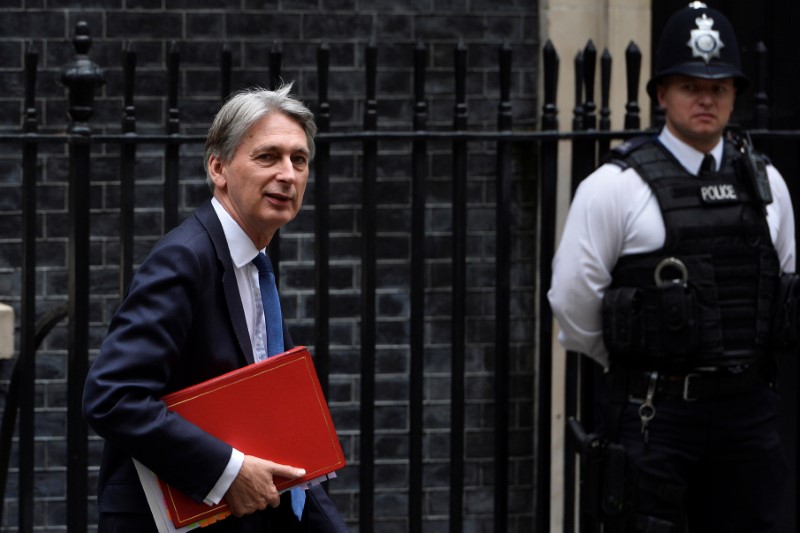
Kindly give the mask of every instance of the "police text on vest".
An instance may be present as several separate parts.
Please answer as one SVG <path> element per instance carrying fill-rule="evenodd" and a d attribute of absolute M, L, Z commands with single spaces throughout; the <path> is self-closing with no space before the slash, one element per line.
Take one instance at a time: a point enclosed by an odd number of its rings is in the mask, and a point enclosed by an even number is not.
<path fill-rule="evenodd" d="M 738 199 L 734 185 L 730 184 L 715 184 L 701 187 L 700 190 L 702 201 L 705 203 L 713 203 L 733 201 Z"/>

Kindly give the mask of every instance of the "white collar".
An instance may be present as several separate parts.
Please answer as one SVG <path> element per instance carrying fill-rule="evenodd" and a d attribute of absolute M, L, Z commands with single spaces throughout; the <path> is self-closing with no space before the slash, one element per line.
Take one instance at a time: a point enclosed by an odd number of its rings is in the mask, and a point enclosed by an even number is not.
<path fill-rule="evenodd" d="M 252 261 L 259 252 L 250 238 L 231 216 L 220 202 L 216 198 L 212 198 L 211 202 L 220 221 L 224 232 L 233 263 L 238 269 Z"/>
<path fill-rule="evenodd" d="M 695 175 L 697 174 L 705 154 L 697 150 L 679 139 L 665 126 L 660 133 L 658 138 L 662 145 L 670 151 L 673 155 L 688 172 Z M 714 156 L 718 170 L 721 164 L 723 151 L 723 140 L 721 139 L 717 144 L 709 153 Z"/>

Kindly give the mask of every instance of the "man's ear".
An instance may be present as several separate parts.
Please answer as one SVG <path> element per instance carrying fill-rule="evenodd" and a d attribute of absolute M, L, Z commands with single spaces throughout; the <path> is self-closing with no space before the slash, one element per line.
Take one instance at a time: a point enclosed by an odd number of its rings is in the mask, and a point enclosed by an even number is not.
<path fill-rule="evenodd" d="M 662 83 L 658 83 L 655 88 L 656 95 L 656 99 L 659 107 L 664 108 L 664 102 L 663 95 L 667 87 Z"/>
<path fill-rule="evenodd" d="M 210 154 L 208 162 L 208 174 L 214 184 L 215 188 L 224 188 L 227 182 L 224 171 L 224 164 L 218 156 Z"/>

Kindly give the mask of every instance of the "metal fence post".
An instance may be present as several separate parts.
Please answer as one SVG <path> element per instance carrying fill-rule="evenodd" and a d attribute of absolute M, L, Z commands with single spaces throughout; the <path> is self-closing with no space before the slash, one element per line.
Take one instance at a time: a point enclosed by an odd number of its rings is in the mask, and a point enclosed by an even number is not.
<path fill-rule="evenodd" d="M 164 157 L 164 197 L 163 230 L 165 234 L 176 226 L 179 222 L 180 170 L 180 144 L 176 142 L 169 142 L 165 144 Z M 167 81 L 168 91 L 167 100 L 168 114 L 165 127 L 166 133 L 172 137 L 178 137 L 180 132 L 180 111 L 178 105 L 179 97 L 180 63 L 180 52 L 176 42 L 172 42 L 167 60 Z"/>
<path fill-rule="evenodd" d="M 365 531 L 372 531 L 374 526 L 375 422 L 374 409 L 375 391 L 376 327 L 376 243 L 377 239 L 376 232 L 377 213 L 376 206 L 377 159 L 378 143 L 374 138 L 363 140 L 362 210 L 361 215 L 362 249 L 362 274 L 361 285 L 362 289 L 361 352 L 361 380 L 360 489 L 360 527 Z M 366 96 L 364 110 L 364 130 L 371 132 L 377 131 L 377 46 L 373 39 L 365 49 Z"/>
<path fill-rule="evenodd" d="M 323 392 L 327 399 L 329 394 L 330 354 L 329 346 L 330 342 L 330 211 L 331 198 L 330 193 L 330 142 L 321 141 L 316 144 L 314 176 L 315 253 L 315 336 L 314 340 L 316 355 L 315 359 Z M 328 82 L 330 59 L 330 48 L 325 42 L 319 46 L 317 58 L 318 94 L 319 107 L 316 120 L 319 133 L 326 133 L 330 131 L 330 104 L 328 100 Z"/>
<path fill-rule="evenodd" d="M 97 88 L 104 84 L 104 72 L 87 55 L 92 43 L 87 24 L 82 21 L 77 24 L 73 43 L 76 53 L 76 57 L 63 68 L 61 80 L 68 90 L 69 96 L 68 114 L 71 120 L 68 128 L 69 138 L 69 191 L 68 196 L 69 218 L 69 334 L 67 405 L 67 527 L 69 532 L 82 533 L 87 530 L 88 469 L 88 451 L 87 430 L 81 411 L 83 387 L 88 366 L 89 332 L 89 237 L 90 145 L 91 130 L 88 121 L 93 113 L 94 94 Z"/>
<path fill-rule="evenodd" d="M 268 59 L 269 67 L 269 90 L 275 90 L 281 86 L 281 72 L 283 52 L 279 41 L 274 41 L 269 53 Z M 281 278 L 281 264 L 280 260 L 281 236 L 281 232 L 279 228 L 275 232 L 269 244 L 268 251 L 272 265 L 278 288 L 280 288 Z"/>
<path fill-rule="evenodd" d="M 135 192 L 135 166 L 137 147 L 135 143 L 122 143 L 120 150 L 120 299 L 124 298 L 133 276 L 134 226 Z M 124 93 L 124 108 L 121 120 L 121 131 L 133 137 L 136 132 L 136 109 L 134 103 L 135 75 L 136 71 L 137 55 L 132 44 L 128 43 L 123 53 Z"/>
<path fill-rule="evenodd" d="M 450 462 L 451 466 L 450 495 L 450 533 L 459 533 L 463 531 L 464 478 L 465 464 L 464 453 L 465 411 L 466 303 L 466 270 L 468 153 L 466 139 L 453 140 L 452 169 L 452 302 L 451 351 L 452 355 L 451 368 L 451 425 Z M 455 72 L 455 102 L 453 112 L 453 131 L 458 132 L 466 131 L 468 123 L 468 109 L 466 101 L 467 49 L 462 39 L 454 52 Z"/>
<path fill-rule="evenodd" d="M 35 401 L 35 347 L 36 283 L 35 279 L 36 257 L 36 164 L 38 145 L 34 142 L 23 143 L 23 207 L 22 230 L 23 235 L 21 312 L 20 323 L 21 336 L 20 343 L 20 356 L 15 366 L 16 388 L 12 377 L 12 386 L 3 419 L 2 467 L 0 474 L 0 487 L 4 490 L 8 465 L 15 410 L 19 406 L 19 483 L 18 496 L 19 500 L 18 519 L 19 531 L 28 533 L 33 530 L 34 441 L 35 425 L 34 405 Z M 22 131 L 27 134 L 35 134 L 38 128 L 38 116 L 35 103 L 35 93 L 38 59 L 38 54 L 31 45 L 26 54 L 25 67 L 26 80 L 25 89 L 25 107 Z"/>
<path fill-rule="evenodd" d="M 412 179 L 411 282 L 411 349 L 409 377 L 410 381 L 409 468 L 409 532 L 418 533 L 423 530 L 424 470 L 424 414 L 425 304 L 425 238 L 426 218 L 425 207 L 427 187 L 427 164 L 428 160 L 427 141 L 423 139 L 416 139 L 412 146 Z M 414 100 L 413 131 L 423 131 L 427 130 L 428 108 L 425 96 L 426 64 L 428 52 L 424 44 L 418 43 L 414 51 Z"/>
<path fill-rule="evenodd" d="M 494 518 L 495 531 L 507 531 L 509 506 L 508 488 L 509 484 L 509 435 L 510 406 L 509 389 L 510 385 L 511 295 L 511 238 L 512 218 L 511 147 L 508 142 L 502 140 L 497 142 L 496 163 L 496 229 L 496 267 L 495 324 L 495 478 Z M 512 107 L 510 103 L 512 54 L 510 45 L 506 41 L 499 49 L 500 100 L 497 115 L 498 132 L 510 131 L 512 127 Z"/>
<path fill-rule="evenodd" d="M 551 434 L 552 352 L 551 342 L 553 329 L 552 314 L 546 294 L 549 288 L 552 270 L 550 262 L 555 249 L 556 194 L 558 167 L 558 141 L 555 137 L 551 140 L 541 141 L 540 223 L 541 233 L 539 248 L 539 313 L 540 319 L 539 336 L 541 340 L 538 364 L 537 393 L 538 404 L 537 415 L 538 419 L 536 440 L 538 457 L 536 459 L 538 483 L 535 513 L 536 519 L 536 531 L 549 532 L 550 517 Z M 544 78 L 544 100 L 541 130 L 556 133 L 558 128 L 556 100 L 559 63 L 559 57 L 552 42 L 548 40 L 543 50 Z"/>
<path fill-rule="evenodd" d="M 641 52 L 637 45 L 632 40 L 625 51 L 626 65 L 626 77 L 627 99 L 624 126 L 625 130 L 636 130 L 640 129 L 640 109 L 638 103 L 638 91 L 642 57 Z"/>

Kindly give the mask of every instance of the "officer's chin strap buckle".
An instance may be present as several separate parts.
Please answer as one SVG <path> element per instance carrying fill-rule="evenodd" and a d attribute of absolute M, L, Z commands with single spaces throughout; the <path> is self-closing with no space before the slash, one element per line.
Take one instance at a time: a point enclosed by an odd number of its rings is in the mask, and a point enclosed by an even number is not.
<path fill-rule="evenodd" d="M 701 374 L 695 373 L 691 373 L 686 375 L 683 381 L 683 390 L 682 399 L 687 402 L 692 402 L 698 400 L 698 397 L 691 396 L 690 391 L 690 383 L 692 379 L 699 378 L 701 377 Z"/>

